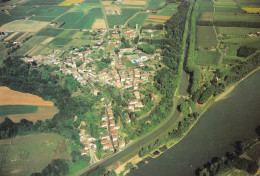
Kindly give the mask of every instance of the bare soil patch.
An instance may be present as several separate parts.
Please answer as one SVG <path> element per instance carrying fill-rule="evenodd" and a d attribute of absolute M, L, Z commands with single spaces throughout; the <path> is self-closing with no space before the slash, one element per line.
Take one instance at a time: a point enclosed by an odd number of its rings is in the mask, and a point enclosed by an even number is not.
<path fill-rule="evenodd" d="M 104 19 L 103 18 L 99 18 L 97 19 L 96 19 L 91 28 L 94 29 L 101 29 L 99 28 L 105 29 L 106 27 L 106 23 Z"/>
<path fill-rule="evenodd" d="M 42 42 L 40 43 L 44 45 L 47 44 L 54 39 L 54 37 L 50 37 L 48 38 Z"/>
<path fill-rule="evenodd" d="M 150 15 L 149 14 L 148 19 L 152 18 L 153 19 L 160 19 L 167 20 L 171 18 L 170 16 L 164 16 L 154 15 Z"/>
<path fill-rule="evenodd" d="M 122 4 L 127 5 L 146 5 L 146 1 L 135 1 L 129 0 L 126 0 L 122 1 Z"/>
<path fill-rule="evenodd" d="M 202 21 L 211 21 L 212 19 L 212 13 L 210 12 L 203 12 L 201 18 Z"/>
<path fill-rule="evenodd" d="M 16 20 L 9 23 L 5 24 L 0 27 L 0 31 L 7 32 L 13 31 L 14 32 L 35 32 L 39 31 L 42 28 L 48 24 L 50 23 L 48 22 L 39 21 L 29 20 Z"/>
<path fill-rule="evenodd" d="M 112 1 L 102 1 L 102 5 L 111 5 L 112 3 Z"/>
<path fill-rule="evenodd" d="M 44 106 L 54 106 L 53 102 L 49 101 L 45 101 L 40 97 L 32 94 L 15 91 L 8 88 L 8 87 L 3 86 L 1 87 L 0 88 L 0 105 L 27 105 Z"/>
<path fill-rule="evenodd" d="M 12 39 L 13 37 L 19 33 L 20 32 L 16 32 L 12 34 L 11 35 L 4 39 L 4 41 L 8 41 Z"/>

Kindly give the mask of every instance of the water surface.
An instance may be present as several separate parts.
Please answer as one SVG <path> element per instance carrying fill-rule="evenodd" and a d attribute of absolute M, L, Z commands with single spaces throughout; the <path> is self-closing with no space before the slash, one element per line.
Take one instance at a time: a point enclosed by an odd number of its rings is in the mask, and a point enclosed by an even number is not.
<path fill-rule="evenodd" d="M 188 176 L 195 175 L 195 171 L 198 167 L 202 168 L 205 163 L 209 161 L 214 157 L 221 157 L 227 152 L 235 151 L 232 145 L 237 141 L 249 138 L 256 136 L 255 129 L 257 125 L 260 125 L 260 71 L 258 71 L 239 84 L 226 98 L 214 104 L 207 110 L 187 136 L 180 142 L 172 148 L 168 150 L 157 158 L 151 160 L 148 164 L 142 165 L 138 170 L 131 171 L 129 175 L 140 176 Z"/>

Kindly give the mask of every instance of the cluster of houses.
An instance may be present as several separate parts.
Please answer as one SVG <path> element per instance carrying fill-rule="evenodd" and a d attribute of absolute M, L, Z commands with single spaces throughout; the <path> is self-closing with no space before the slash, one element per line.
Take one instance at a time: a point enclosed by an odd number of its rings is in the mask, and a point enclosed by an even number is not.
<path fill-rule="evenodd" d="M 131 91 L 133 95 L 132 99 L 127 100 L 128 110 L 133 111 L 139 111 L 144 106 L 141 100 L 143 97 L 139 89 L 141 84 L 147 83 L 149 75 L 153 74 L 152 71 L 148 72 L 141 68 L 145 66 L 143 62 L 155 56 L 146 54 L 141 51 L 136 49 L 136 46 L 132 48 L 120 48 L 117 57 L 114 52 L 110 52 L 107 57 L 111 58 L 111 61 L 109 69 L 104 69 L 100 71 L 97 71 L 97 65 L 93 64 L 97 60 L 102 60 L 99 58 L 95 60 L 93 55 L 97 54 L 101 50 L 106 50 L 103 46 L 104 36 L 107 30 L 88 30 L 93 37 L 96 38 L 96 45 L 80 50 L 76 48 L 68 52 L 66 59 L 57 57 L 63 51 L 59 50 L 56 50 L 51 54 L 44 56 L 34 56 L 31 58 L 22 58 L 26 62 L 35 62 L 38 64 L 42 64 L 55 65 L 59 66 L 61 72 L 67 74 L 71 75 L 83 86 L 87 84 L 87 82 L 91 83 L 98 82 L 102 85 L 111 85 L 118 88 L 118 89 Z M 89 134 L 87 134 L 85 129 L 81 129 L 80 134 L 80 142 L 83 144 L 84 148 L 81 152 L 82 155 L 89 155 L 94 158 L 97 150 L 96 142 L 99 141 L 103 147 L 103 151 L 111 151 L 120 150 L 125 147 L 124 138 L 120 134 L 120 124 L 116 124 L 112 109 L 111 103 L 106 104 L 106 105 L 106 112 L 101 119 L 100 128 L 106 129 L 100 133 L 100 138 L 96 139 Z M 124 34 L 131 38 L 135 37 L 135 31 L 131 29 L 124 31 Z M 128 67 L 123 63 L 131 61 L 137 67 Z M 112 34 L 119 35 L 118 29 L 114 28 Z M 93 94 L 98 95 L 98 90 L 93 88 Z M 126 118 L 124 123 L 131 123 L 130 118 Z M 85 126 L 85 122 L 81 121 L 81 126 Z M 116 38 L 116 41 L 119 45 L 120 40 Z M 112 41 L 108 35 L 107 41 Z M 95 36 L 91 34 L 95 32 Z M 77 64 L 80 60 L 81 64 Z"/>
<path fill-rule="evenodd" d="M 120 138 L 120 125 L 116 124 L 114 118 L 111 103 L 110 103 L 106 105 L 107 109 L 106 113 L 102 116 L 101 121 L 101 128 L 105 128 L 105 132 L 101 132 L 99 137 L 101 138 L 97 139 L 93 137 L 89 134 L 87 134 L 85 129 L 81 129 L 80 134 L 80 141 L 83 145 L 85 149 L 81 150 L 81 155 L 91 155 L 91 150 L 94 154 L 96 152 L 97 148 L 96 144 L 95 144 L 97 140 L 99 140 L 103 147 L 103 151 L 114 151 L 115 149 L 116 148 L 120 150 L 125 147 L 125 144 L 124 139 Z M 79 127 L 87 125 L 86 124 L 83 120 L 80 125 L 81 126 Z M 97 96 L 98 91 L 94 89 L 94 94 L 96 94 Z M 131 122 L 130 118 L 127 123 Z"/>
<path fill-rule="evenodd" d="M 79 134 L 80 138 L 80 142 L 83 144 L 84 148 L 85 149 L 81 150 L 81 155 L 89 155 L 91 149 L 93 152 L 94 153 L 95 153 L 97 148 L 95 142 L 98 140 L 94 138 L 89 134 L 86 134 L 86 130 L 85 129 L 81 129 L 80 133 Z M 83 125 L 84 127 L 85 124 L 84 120 L 83 122 L 82 120 L 81 125 Z"/>

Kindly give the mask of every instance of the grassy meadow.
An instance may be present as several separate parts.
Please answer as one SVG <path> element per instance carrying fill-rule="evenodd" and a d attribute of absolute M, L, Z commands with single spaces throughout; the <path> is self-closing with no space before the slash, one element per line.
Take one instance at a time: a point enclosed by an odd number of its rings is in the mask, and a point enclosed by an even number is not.
<path fill-rule="evenodd" d="M 55 134 L 39 133 L 41 134 L 34 134 L 22 136 L 18 136 L 14 138 L 0 140 L 0 164 L 1 166 L 0 175 L 5 176 L 29 175 L 35 172 L 40 172 L 44 168 L 50 163 L 52 159 L 56 159 L 60 158 L 69 159 L 69 148 L 66 142 L 64 142 L 64 138 L 59 135 Z"/>

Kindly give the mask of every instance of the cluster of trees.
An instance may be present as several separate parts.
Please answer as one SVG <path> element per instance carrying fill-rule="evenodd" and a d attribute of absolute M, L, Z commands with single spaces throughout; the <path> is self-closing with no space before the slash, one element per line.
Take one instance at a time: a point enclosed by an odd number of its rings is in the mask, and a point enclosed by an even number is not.
<path fill-rule="evenodd" d="M 167 34 L 166 39 L 161 39 L 160 41 L 156 40 L 149 40 L 148 43 L 151 44 L 161 45 L 160 48 L 162 48 L 162 54 L 164 57 L 163 62 L 166 66 L 156 72 L 156 75 L 154 79 L 155 82 L 154 85 L 157 90 L 162 95 L 161 100 L 158 105 L 153 110 L 150 116 L 138 121 L 138 125 L 137 129 L 133 132 L 134 131 L 128 131 L 129 137 L 127 140 L 133 140 L 142 135 L 148 132 L 154 128 L 169 114 L 173 106 L 173 101 L 174 93 L 178 84 L 179 74 L 178 70 L 181 59 L 182 51 L 182 42 L 185 28 L 186 16 L 188 12 L 189 8 L 189 2 L 185 1 L 178 8 L 178 12 L 172 16 L 170 20 L 165 23 L 165 29 L 167 30 Z M 130 118 L 133 117 L 134 120 L 136 114 L 129 114 Z M 148 119 L 151 123 L 147 123 Z"/>
<path fill-rule="evenodd" d="M 142 33 L 142 30 L 145 29 L 151 29 L 162 30 L 164 26 L 162 25 L 164 24 L 158 24 L 156 25 L 150 24 L 146 25 L 143 25 L 140 32 Z"/>
<path fill-rule="evenodd" d="M 98 167 L 90 171 L 87 175 L 88 176 L 103 176 L 105 174 L 106 170 L 103 166 L 102 167 Z"/>
<path fill-rule="evenodd" d="M 33 173 L 29 176 L 48 176 L 52 175 L 59 176 L 63 176 L 69 173 L 69 166 L 67 162 L 65 160 L 61 159 L 55 159 L 57 160 L 52 160 L 52 162 L 45 167 L 42 171 L 41 173 Z"/>
<path fill-rule="evenodd" d="M 257 48 L 246 46 L 241 46 L 237 51 L 237 56 L 242 57 L 248 57 L 250 55 L 254 54 L 257 50 Z"/>
<path fill-rule="evenodd" d="M 168 136 L 164 137 L 166 138 L 161 138 L 157 140 L 152 144 L 151 144 L 146 147 L 142 147 L 142 149 L 140 150 L 138 155 L 141 157 L 142 157 L 148 154 L 157 149 L 163 144 L 165 144 L 165 142 L 170 141 L 173 139 L 177 139 L 182 137 L 184 134 L 189 128 L 191 124 L 195 122 L 195 121 L 199 116 L 199 114 L 197 113 L 192 113 L 187 117 L 180 121 L 178 125 L 178 128 L 174 130 L 173 131 L 168 133 Z"/>
<path fill-rule="evenodd" d="M 154 54 L 156 50 L 156 46 L 155 45 L 147 44 L 143 43 L 143 44 L 138 45 L 138 49 L 148 54 Z"/>
<path fill-rule="evenodd" d="M 236 142 L 235 146 L 237 150 L 236 151 L 232 153 L 228 153 L 224 156 L 220 158 L 213 158 L 210 163 L 205 164 L 203 169 L 202 170 L 198 168 L 196 174 L 196 175 L 201 176 L 207 176 L 220 174 L 229 170 L 233 168 L 236 168 L 240 170 L 243 170 L 253 175 L 256 173 L 259 167 L 256 161 L 254 160 L 249 160 L 238 156 L 245 152 L 249 149 L 249 148 L 258 142 L 259 142 L 259 139 L 250 139 L 252 140 L 248 140 Z"/>
<path fill-rule="evenodd" d="M 40 120 L 39 120 L 35 123 L 32 122 L 25 119 L 20 119 L 22 120 L 18 123 L 14 123 L 11 119 L 7 118 L 5 118 L 5 119 L 0 125 L 0 139 L 4 139 L 14 137 L 17 135 L 23 135 L 38 132 L 46 132 L 54 126 L 50 120 L 47 120 L 43 122 Z"/>
<path fill-rule="evenodd" d="M 1 124 L 0 137 L 5 138 L 13 137 L 17 135 L 39 132 L 55 132 L 76 143 L 79 147 L 72 150 L 73 151 L 77 151 L 81 146 L 79 139 L 79 131 L 78 127 L 81 121 L 84 120 L 90 121 L 90 123 L 96 124 L 96 120 L 100 120 L 100 116 L 98 116 L 93 106 L 96 100 L 98 98 L 91 94 L 91 89 L 87 87 L 82 88 L 78 82 L 71 76 L 61 74 L 58 67 L 53 67 L 45 65 L 41 65 L 36 67 L 24 62 L 19 57 L 9 57 L 4 60 L 1 68 L 0 69 L 0 86 L 6 86 L 14 90 L 27 93 L 31 93 L 42 97 L 44 100 L 53 101 L 55 105 L 59 108 L 59 113 L 55 115 L 53 119 L 44 121 L 45 122 L 39 121 L 33 123 L 23 119 L 18 123 L 14 123 L 9 119 L 7 119 Z M 80 87 L 82 94 L 72 96 L 73 92 L 78 90 Z M 78 154 L 72 157 L 74 161 L 79 161 L 79 156 Z M 95 131 L 92 129 L 97 129 L 97 126 L 92 126 L 88 126 L 88 130 Z M 88 111 L 96 115 L 87 115 Z M 77 120 L 74 122 L 75 115 L 77 115 Z M 80 160 L 87 164 L 86 160 Z M 95 132 L 99 134 L 99 131 Z"/>
<path fill-rule="evenodd" d="M 125 37 L 122 37 L 121 40 L 121 44 L 120 48 L 127 48 L 131 47 L 129 40 L 126 40 Z"/>

